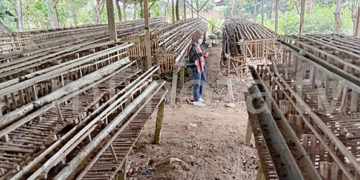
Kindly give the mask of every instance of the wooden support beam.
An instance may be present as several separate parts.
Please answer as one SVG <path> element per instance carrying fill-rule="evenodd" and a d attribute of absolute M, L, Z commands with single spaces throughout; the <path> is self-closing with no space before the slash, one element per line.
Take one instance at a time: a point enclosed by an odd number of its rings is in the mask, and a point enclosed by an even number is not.
<path fill-rule="evenodd" d="M 144 0 L 144 4 L 145 26 L 145 42 L 146 60 L 146 69 L 150 69 L 152 65 L 151 56 L 151 50 L 150 37 L 149 20 L 149 15 L 148 0 Z"/>
<path fill-rule="evenodd" d="M 253 17 L 253 22 L 256 23 L 256 17 L 257 13 L 256 15 L 257 4 L 257 0 L 254 0 L 254 4 Z"/>
<path fill-rule="evenodd" d="M 114 13 L 114 9 L 113 0 L 106 0 L 107 11 L 108 21 L 108 25 L 110 37 L 110 40 L 115 41 L 117 41 L 116 27 L 115 22 Z"/>
<path fill-rule="evenodd" d="M 353 112 L 357 112 L 358 108 L 358 104 L 359 94 L 354 90 L 352 90 L 351 96 L 351 100 L 350 111 Z"/>
<path fill-rule="evenodd" d="M 357 18 L 356 23 L 356 27 L 354 35 L 356 37 L 360 37 L 360 6 L 358 7 Z"/>
<path fill-rule="evenodd" d="M 123 165 L 122 163 L 121 171 L 122 169 L 121 173 L 118 173 L 117 180 L 126 180 L 127 165 L 127 156 L 124 160 Z"/>
<path fill-rule="evenodd" d="M 192 18 L 194 18 L 193 5 L 193 0 L 191 0 L 191 10 Z"/>
<path fill-rule="evenodd" d="M 279 8 L 279 0 L 276 0 L 275 11 L 275 33 L 278 33 L 278 20 L 279 12 L 278 14 Z"/>
<path fill-rule="evenodd" d="M 184 7 L 183 12 L 184 10 L 184 15 L 183 19 L 186 20 L 186 0 L 184 0 L 183 4 L 184 3 L 183 7 L 184 5 L 183 9 Z"/>
<path fill-rule="evenodd" d="M 263 26 L 264 24 L 264 0 L 262 0 L 261 11 L 261 22 Z"/>
<path fill-rule="evenodd" d="M 17 0 L 16 3 L 17 19 L 18 27 L 18 31 L 23 31 L 23 15 L 22 8 L 22 4 L 21 0 Z"/>
<path fill-rule="evenodd" d="M 174 105 L 176 101 L 176 93 L 177 85 L 178 73 L 176 69 L 173 69 L 172 82 L 171 92 L 170 97 L 171 95 L 170 100 L 171 105 Z"/>
<path fill-rule="evenodd" d="M 231 76 L 229 73 L 228 77 L 228 81 L 227 85 L 228 87 L 229 99 L 232 104 L 234 102 L 234 98 L 232 84 Z"/>
<path fill-rule="evenodd" d="M 154 141 L 155 142 L 153 143 L 160 144 L 161 132 L 162 128 L 162 124 L 164 116 L 164 114 L 165 102 L 166 102 L 164 98 L 160 104 L 158 108 L 156 123 L 155 132 Z"/>
<path fill-rule="evenodd" d="M 253 133 L 251 125 L 251 122 L 250 117 L 248 120 L 246 133 L 245 140 L 245 145 L 250 146 L 251 144 L 251 138 Z"/>
<path fill-rule="evenodd" d="M 183 67 L 181 67 L 179 74 L 180 74 L 180 78 L 179 87 L 182 88 L 184 84 L 184 80 L 185 68 Z"/>
<path fill-rule="evenodd" d="M 116 162 L 120 162 L 119 161 L 117 157 L 116 153 L 112 144 L 110 144 L 110 149 L 114 159 Z M 90 138 L 90 133 L 89 136 Z M 90 140 L 91 142 L 91 139 Z M 124 163 L 125 163 L 125 162 L 124 161 Z M 125 172 L 126 172 L 126 171 L 125 170 Z"/>
<path fill-rule="evenodd" d="M 174 8 L 175 5 L 174 0 L 172 0 L 172 23 L 175 24 L 175 8 L 174 10 L 175 6 Z"/>
<path fill-rule="evenodd" d="M 65 123 L 60 107 L 59 105 L 56 101 L 56 108 L 60 122 L 61 121 L 64 125 Z"/>
<path fill-rule="evenodd" d="M 301 0 L 301 10 L 300 19 L 299 34 L 300 36 L 303 32 L 304 20 L 305 8 L 305 4 L 306 0 Z"/>
<path fill-rule="evenodd" d="M 264 173 L 262 164 L 260 162 L 259 167 L 257 171 L 256 180 L 266 180 L 265 174 Z"/>

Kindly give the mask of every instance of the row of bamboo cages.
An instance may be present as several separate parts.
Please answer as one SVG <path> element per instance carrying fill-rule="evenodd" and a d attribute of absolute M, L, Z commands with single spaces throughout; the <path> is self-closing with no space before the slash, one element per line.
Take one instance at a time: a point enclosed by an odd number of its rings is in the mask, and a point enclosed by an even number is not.
<path fill-rule="evenodd" d="M 249 21 L 244 19 L 229 18 L 224 21 L 222 28 L 223 37 L 222 64 L 229 67 L 229 73 L 235 73 L 239 74 L 243 67 L 246 63 L 246 61 L 254 61 L 268 59 L 272 59 L 277 53 L 277 48 L 275 45 L 276 38 L 276 34 L 270 30 L 263 26 Z"/>
<path fill-rule="evenodd" d="M 12 53 L 30 49 L 47 48 L 51 46 L 55 46 L 67 43 L 72 43 L 92 39 L 98 39 L 103 38 L 108 39 L 109 33 L 108 29 L 107 24 L 102 24 L 98 25 L 90 25 L 78 26 L 67 28 L 60 28 L 44 30 L 34 31 L 21 32 L 9 33 L 2 33 L 0 36 L 0 53 Z M 119 38 L 141 31 L 140 29 L 144 29 L 144 20 L 138 20 L 136 21 L 128 21 L 116 23 L 117 33 Z M 149 25 L 151 28 L 155 28 L 167 23 L 162 20 L 164 19 L 157 18 L 149 19 Z"/>
<path fill-rule="evenodd" d="M 264 169 L 270 160 L 276 170 L 277 178 L 284 178 L 284 172 L 288 172 L 287 177 L 294 179 L 300 178 L 305 179 L 360 179 L 360 136 L 359 132 L 360 114 L 360 66 L 359 62 L 360 48 L 360 42 L 359 38 L 337 35 L 315 35 L 287 36 L 280 36 L 279 42 L 283 52 L 281 61 L 274 64 L 268 64 L 250 68 L 258 88 L 270 110 L 269 111 L 273 119 L 268 118 L 268 122 L 275 122 L 277 130 L 287 146 L 281 153 L 286 154 L 287 151 L 291 156 L 285 160 L 276 155 L 273 151 L 275 144 L 265 143 L 275 141 L 273 137 L 263 139 L 262 145 L 257 146 L 260 153 L 267 150 L 271 158 L 263 159 Z M 249 121 L 261 124 L 254 128 L 254 136 L 260 128 L 263 133 L 269 130 L 269 126 L 264 126 L 259 119 L 253 118 Z M 290 164 L 297 173 L 287 171 L 284 165 L 279 164 L 280 159 L 286 166 Z M 273 176 L 274 169 L 264 171 L 266 177 Z M 259 113 L 250 112 L 251 116 L 260 118 Z M 276 114 L 276 108 L 280 113 Z M 272 173 L 267 175 L 268 171 Z"/>
<path fill-rule="evenodd" d="M 153 74 L 159 72 L 159 67 L 154 66 L 147 70 L 141 70 L 138 66 L 139 60 L 129 57 L 129 51 L 135 43 L 122 42 L 122 38 L 144 29 L 143 21 L 121 23 L 117 31 L 120 41 L 114 42 L 109 41 L 105 31 L 107 25 L 86 26 L 63 29 L 56 29 L 45 31 L 28 32 L 33 37 L 48 37 L 48 44 L 44 45 L 39 41 L 27 49 L 15 49 L 0 55 L 0 179 L 114 179 L 119 176 L 126 176 L 126 170 L 127 156 L 136 142 L 145 124 L 156 109 L 160 108 L 157 126 L 161 123 L 163 115 L 166 90 L 164 83 L 153 79 Z M 161 20 L 155 19 L 150 21 L 151 27 L 155 28 L 167 24 Z M 83 35 L 81 39 L 75 42 L 63 43 L 59 39 L 73 38 L 79 35 Z M 159 142 L 161 127 L 156 126 L 155 142 Z M 103 35 L 92 39 L 93 31 Z M 49 46 L 52 42 L 57 45 Z"/>
<path fill-rule="evenodd" d="M 184 59 L 186 55 L 184 50 L 189 44 L 193 33 L 198 30 L 205 32 L 207 28 L 207 24 L 200 19 L 192 19 L 180 20 L 173 24 L 166 24 L 159 27 L 150 29 L 151 49 L 151 54 L 156 60 L 156 64 L 160 65 L 160 72 L 164 74 L 172 73 L 173 67 L 176 63 Z M 131 42 L 135 45 L 129 49 L 129 56 L 132 58 L 141 58 L 145 57 L 145 32 L 140 32 L 125 37 L 121 40 L 125 42 Z"/>

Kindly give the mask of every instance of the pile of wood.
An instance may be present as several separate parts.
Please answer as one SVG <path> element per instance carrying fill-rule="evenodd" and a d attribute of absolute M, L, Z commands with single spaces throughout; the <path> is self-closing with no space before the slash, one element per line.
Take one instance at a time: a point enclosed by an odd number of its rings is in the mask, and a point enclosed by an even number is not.
<path fill-rule="evenodd" d="M 237 72 L 242 65 L 244 65 L 247 60 L 253 61 L 257 60 L 270 59 L 275 55 L 276 51 L 275 41 L 276 39 L 276 34 L 270 30 L 263 26 L 249 21 L 244 19 L 239 19 L 232 18 L 225 20 L 222 31 L 223 35 L 222 63 L 222 64 L 228 66 L 230 72 Z"/>
<path fill-rule="evenodd" d="M 126 162 L 127 155 L 132 148 L 141 132 L 145 123 L 158 106 L 164 109 L 164 97 L 167 91 L 161 83 L 154 81 L 152 77 L 160 68 L 153 67 L 146 71 L 140 70 L 137 66 L 137 61 L 130 61 L 127 50 L 134 44 L 128 43 L 84 39 L 83 43 L 60 46 L 31 52 L 24 51 L 2 57 L 0 63 L 0 179 L 41 179 L 45 178 L 66 179 L 81 179 L 94 178 L 103 179 L 114 178 L 119 172 L 124 171 L 123 166 Z M 118 29 L 124 34 L 129 33 L 135 29 L 143 28 L 143 26 L 135 27 L 131 26 L 127 29 Z M 158 142 L 161 128 L 157 127 L 156 136 Z"/>
<path fill-rule="evenodd" d="M 360 115 L 360 65 L 359 61 L 360 53 L 360 42 L 358 38 L 335 35 L 304 35 L 302 36 L 283 36 L 278 39 L 283 50 L 282 61 L 277 64 L 259 66 L 250 68 L 256 83 L 249 92 L 254 97 L 258 97 L 253 102 L 257 101 L 261 103 L 261 97 L 254 95 L 257 93 L 264 97 L 268 108 L 267 115 L 263 113 L 249 112 L 253 126 L 255 137 L 263 136 L 258 143 L 259 153 L 268 150 L 268 155 L 263 155 L 262 163 L 264 169 L 275 167 L 278 178 L 288 177 L 299 180 L 298 176 L 304 179 L 360 179 L 359 145 L 360 137 L 359 129 Z M 275 173 L 269 173 L 265 170 L 265 176 L 270 177 Z M 285 167 L 294 167 L 290 169 Z"/>

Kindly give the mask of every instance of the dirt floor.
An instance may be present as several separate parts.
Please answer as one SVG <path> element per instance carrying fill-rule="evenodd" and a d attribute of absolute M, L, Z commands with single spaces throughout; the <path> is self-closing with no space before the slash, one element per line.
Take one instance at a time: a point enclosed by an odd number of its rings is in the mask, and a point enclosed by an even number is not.
<path fill-rule="evenodd" d="M 128 174 L 128 179 L 229 179 L 255 179 L 257 166 L 257 153 L 254 147 L 244 145 L 247 122 L 247 115 L 243 93 L 246 88 L 245 81 L 238 78 L 232 77 L 233 88 L 235 100 L 235 103 L 229 105 L 229 98 L 227 88 L 227 77 L 221 74 L 219 61 L 220 61 L 221 45 L 208 49 L 210 55 L 207 59 L 207 84 L 203 97 L 205 100 L 206 107 L 196 107 L 185 102 L 183 97 L 191 98 L 191 81 L 185 84 L 186 89 L 181 91 L 179 101 L 174 108 L 168 104 L 165 108 L 161 143 L 160 145 L 152 144 L 155 126 L 156 112 L 145 127 L 144 131 L 129 158 L 129 166 L 130 170 Z"/>

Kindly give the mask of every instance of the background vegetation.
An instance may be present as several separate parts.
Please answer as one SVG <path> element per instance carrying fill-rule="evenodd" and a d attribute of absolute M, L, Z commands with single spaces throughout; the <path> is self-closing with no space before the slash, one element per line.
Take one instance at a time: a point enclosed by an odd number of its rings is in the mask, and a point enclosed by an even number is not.
<path fill-rule="evenodd" d="M 342 7 L 341 23 L 341 34 L 353 35 L 353 23 L 356 18 L 357 12 L 358 0 L 307 0 L 305 18 L 304 33 L 336 33 L 336 26 L 334 14 L 337 6 L 336 2 L 339 1 L 346 6 Z M 204 17 L 209 21 L 210 29 L 220 29 L 223 19 L 229 17 L 239 17 L 244 18 L 261 23 L 261 0 L 209 0 L 199 15 Z M 86 24 L 107 23 L 106 4 L 103 7 L 98 17 L 95 10 L 101 0 L 58 0 L 57 8 L 59 27 L 67 27 Z M 42 29 L 53 28 L 51 7 L 54 0 L 20 0 L 22 4 L 21 8 L 23 16 L 23 31 Z M 279 34 L 297 34 L 299 27 L 299 18 L 300 0 L 280 0 L 279 27 Z M 17 0 L 0 0 L 0 21 L 13 32 L 20 31 L 18 23 L 17 4 Z M 141 1 L 127 0 L 113 0 L 119 3 L 121 14 L 121 19 L 118 15 L 118 10 L 115 8 L 116 21 L 141 19 L 142 13 L 140 6 Z M 164 17 L 170 22 L 172 18 L 171 7 L 171 0 L 158 0 L 154 2 L 150 0 L 149 6 L 152 4 L 150 12 L 151 17 Z M 274 30 L 275 22 L 274 18 L 275 14 L 275 0 L 264 0 L 264 25 Z M 183 0 L 174 0 L 178 5 L 178 11 L 180 20 L 183 15 Z M 199 0 L 199 7 L 203 6 L 207 0 Z M 191 17 L 191 11 L 188 7 L 187 12 L 187 17 Z M 196 8 L 195 0 L 193 0 L 193 6 Z M 193 16 L 197 17 L 195 11 Z M 96 18 L 101 18 L 97 22 Z M 190 3 L 192 1 L 186 0 Z"/>

